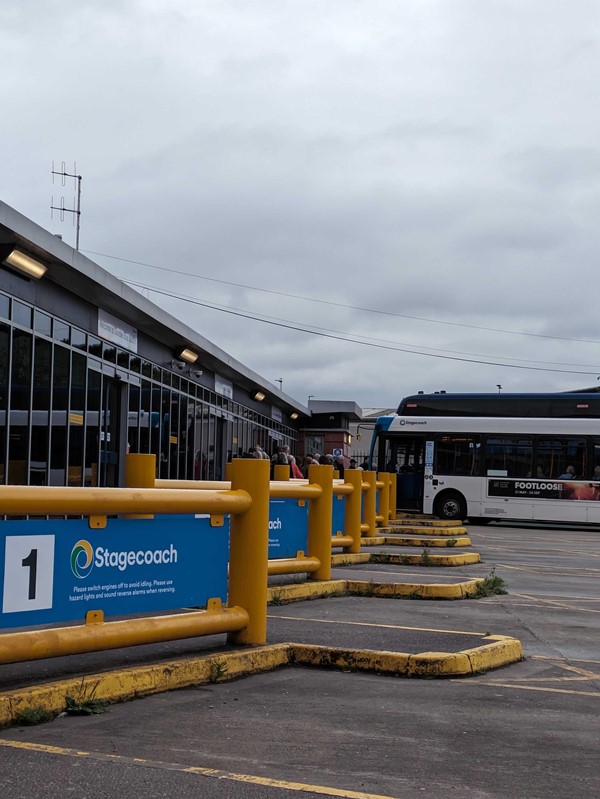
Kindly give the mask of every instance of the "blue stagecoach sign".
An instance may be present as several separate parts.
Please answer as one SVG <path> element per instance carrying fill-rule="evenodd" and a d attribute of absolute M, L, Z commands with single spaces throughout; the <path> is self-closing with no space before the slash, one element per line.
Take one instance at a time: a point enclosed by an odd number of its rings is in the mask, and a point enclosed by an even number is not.
<path fill-rule="evenodd" d="M 0 574 L 3 578 L 1 589 L 0 628 L 27 626 L 83 619 L 88 610 L 101 610 L 107 615 L 122 615 L 205 606 L 208 598 L 219 597 L 225 602 L 227 594 L 227 565 L 229 557 L 229 537 L 227 527 L 211 527 L 209 518 L 189 516 L 157 516 L 153 519 L 109 519 L 105 529 L 90 529 L 86 520 L 0 521 Z"/>
<path fill-rule="evenodd" d="M 294 499 L 270 500 L 269 531 L 269 544 L 268 555 L 269 559 L 288 558 L 295 557 L 298 551 L 306 552 L 308 539 L 308 503 L 299 503 Z"/>

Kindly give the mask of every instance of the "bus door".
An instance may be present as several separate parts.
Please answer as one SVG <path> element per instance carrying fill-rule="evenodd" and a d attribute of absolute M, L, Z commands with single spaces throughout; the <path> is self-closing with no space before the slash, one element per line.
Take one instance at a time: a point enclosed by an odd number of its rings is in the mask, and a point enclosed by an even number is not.
<path fill-rule="evenodd" d="M 425 437 L 422 435 L 393 436 L 386 440 L 385 460 L 379 462 L 386 464 L 383 468 L 387 471 L 397 473 L 397 509 L 422 510 L 423 500 L 424 469 L 425 453 Z"/>

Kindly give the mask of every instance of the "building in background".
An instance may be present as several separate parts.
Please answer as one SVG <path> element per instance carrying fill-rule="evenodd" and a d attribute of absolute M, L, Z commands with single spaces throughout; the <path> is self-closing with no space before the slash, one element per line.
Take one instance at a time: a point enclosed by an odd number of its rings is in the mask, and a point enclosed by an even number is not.
<path fill-rule="evenodd" d="M 349 433 L 351 437 L 351 445 L 348 456 L 354 458 L 359 463 L 369 455 L 371 440 L 376 420 L 380 416 L 390 415 L 396 413 L 396 408 L 363 408 L 359 421 L 353 420 L 349 427 Z"/>
<path fill-rule="evenodd" d="M 359 406 L 351 401 L 317 400 L 309 398 L 308 405 L 310 416 L 304 417 L 299 429 L 298 452 L 304 455 L 316 453 L 321 454 L 329 454 L 346 459 L 350 458 L 352 442 L 351 426 L 358 423 L 362 417 L 362 412 Z"/>
<path fill-rule="evenodd" d="M 124 453 L 154 453 L 157 460 L 157 477 L 187 479 L 223 479 L 225 463 L 257 444 L 270 453 L 286 443 L 296 453 L 298 446 L 298 431 L 310 414 L 309 410 L 89 259 L 5 204 L 0 202 L 0 484 L 115 486 L 123 483 Z"/>

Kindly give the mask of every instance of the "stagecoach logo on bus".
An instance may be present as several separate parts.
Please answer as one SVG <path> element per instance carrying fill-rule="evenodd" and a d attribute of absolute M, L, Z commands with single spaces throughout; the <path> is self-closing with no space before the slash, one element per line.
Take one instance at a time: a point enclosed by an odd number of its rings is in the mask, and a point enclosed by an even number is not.
<path fill-rule="evenodd" d="M 115 568 L 123 572 L 129 567 L 138 566 L 161 565 L 177 563 L 178 554 L 172 542 L 167 549 L 145 550 L 113 551 L 101 546 L 95 548 L 86 540 L 78 540 L 71 550 L 70 563 L 73 575 L 79 579 L 84 579 L 89 576 L 94 566 L 98 568 Z"/>
<path fill-rule="evenodd" d="M 499 479 L 488 480 L 488 496 L 532 499 L 530 498 L 551 499 L 600 501 L 600 482 L 578 482 L 554 480 L 541 480 L 524 478 L 515 480 Z"/>

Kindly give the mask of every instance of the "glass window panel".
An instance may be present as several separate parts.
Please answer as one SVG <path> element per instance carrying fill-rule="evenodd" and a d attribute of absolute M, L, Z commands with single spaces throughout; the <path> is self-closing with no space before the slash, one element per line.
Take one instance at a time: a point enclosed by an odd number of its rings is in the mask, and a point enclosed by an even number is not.
<path fill-rule="evenodd" d="M 86 377 L 87 369 L 87 360 L 85 356 L 73 351 L 72 356 L 71 396 L 71 403 L 70 407 L 71 413 L 77 415 L 77 420 L 73 423 L 77 423 L 80 415 L 82 424 L 85 407 Z"/>
<path fill-rule="evenodd" d="M 481 440 L 479 436 L 457 435 L 438 436 L 436 443 L 434 472 L 440 474 L 453 475 L 479 475 L 479 458 L 481 450 Z M 390 471 L 395 471 L 396 464 L 392 464 Z"/>
<path fill-rule="evenodd" d="M 137 356 L 132 355 L 130 359 L 130 370 L 135 373 L 139 374 L 141 370 L 141 359 Z"/>
<path fill-rule="evenodd" d="M 66 482 L 67 446 L 67 434 L 66 413 L 59 414 L 55 412 L 52 416 L 53 423 L 51 429 L 50 466 L 50 470 L 49 485 L 64 486 Z"/>
<path fill-rule="evenodd" d="M 532 477 L 533 467 L 533 439 L 514 437 L 501 437 L 489 436 L 486 440 L 485 468 L 488 475 L 492 473 L 497 476 L 516 477 Z"/>
<path fill-rule="evenodd" d="M 13 333 L 13 355 L 11 371 L 10 407 L 9 426 L 9 446 L 7 476 L 7 482 L 14 485 L 18 484 L 25 485 L 28 481 L 30 401 L 32 366 L 32 334 L 15 329 Z"/>
<path fill-rule="evenodd" d="M 71 337 L 71 330 L 70 326 L 61 320 L 55 318 L 54 323 L 54 339 L 62 343 L 69 344 Z"/>
<path fill-rule="evenodd" d="M 140 405 L 139 432 L 139 447 L 138 452 L 143 453 L 148 453 L 152 450 L 150 449 L 151 413 L 151 404 L 152 398 L 151 383 L 146 380 L 142 380 L 141 384 Z"/>
<path fill-rule="evenodd" d="M 49 337 L 52 335 L 52 318 L 48 315 L 36 309 L 34 315 L 34 328 L 35 332 Z"/>
<path fill-rule="evenodd" d="M 83 351 L 87 351 L 87 335 L 86 333 L 75 328 L 72 328 L 72 335 L 71 340 L 72 346 Z"/>
<path fill-rule="evenodd" d="M 557 479 L 571 479 L 584 478 L 593 476 L 589 471 L 587 459 L 587 447 L 585 439 L 566 439 L 554 438 L 552 439 L 538 439 L 537 446 L 536 476 Z"/>
<path fill-rule="evenodd" d="M 31 455 L 29 477 L 29 481 L 30 485 L 46 485 L 48 478 L 49 427 L 47 422 L 48 414 L 45 414 L 46 418 L 46 422 L 36 413 L 33 414 L 31 433 Z"/>
<path fill-rule="evenodd" d="M 6 479 L 6 459 L 7 425 L 8 389 L 9 384 L 10 348 L 10 328 L 5 324 L 0 324 L 0 484 L 4 484 Z"/>
<path fill-rule="evenodd" d="M 102 357 L 102 342 L 98 339 L 92 336 L 88 336 L 88 349 L 89 353 L 98 357 Z"/>
<path fill-rule="evenodd" d="M 103 344 L 103 358 L 108 362 L 112 363 L 116 363 L 116 347 L 110 344 Z"/>
<path fill-rule="evenodd" d="M 152 375 L 152 365 L 147 361 L 143 361 L 142 364 L 142 376 L 150 378 Z"/>
<path fill-rule="evenodd" d="M 52 355 L 52 346 L 51 342 L 36 337 L 34 347 L 33 391 L 33 409 L 42 412 L 50 410 L 50 392 L 52 365 L 51 361 Z"/>
<path fill-rule="evenodd" d="M 15 329 L 13 333 L 13 353 L 11 377 L 11 410 L 29 410 L 30 406 L 31 377 L 32 369 L 32 334 Z"/>
<path fill-rule="evenodd" d="M 0 317 L 5 319 L 9 319 L 10 305 L 10 298 L 3 294 L 0 294 Z"/>
<path fill-rule="evenodd" d="M 101 377 L 100 373 L 88 369 L 87 406 L 85 432 L 85 464 L 84 481 L 85 485 L 98 486 L 99 472 L 98 468 L 100 431 L 99 421 L 100 415 Z"/>
<path fill-rule="evenodd" d="M 55 345 L 54 356 L 53 387 L 53 411 L 62 410 L 66 411 L 68 409 L 69 391 L 70 350 Z"/>
<path fill-rule="evenodd" d="M 25 328 L 31 329 L 32 323 L 32 311 L 31 307 L 25 305 L 13 299 L 12 308 L 12 318 L 15 323 Z"/>
<path fill-rule="evenodd" d="M 117 354 L 117 365 L 125 369 L 129 369 L 129 353 L 118 349 Z"/>
<path fill-rule="evenodd" d="M 140 398 L 141 392 L 139 386 L 130 385 L 128 393 L 128 434 L 127 441 L 129 452 L 133 453 L 137 453 L 141 452 L 140 448 L 140 437 L 139 433 L 140 423 Z"/>

